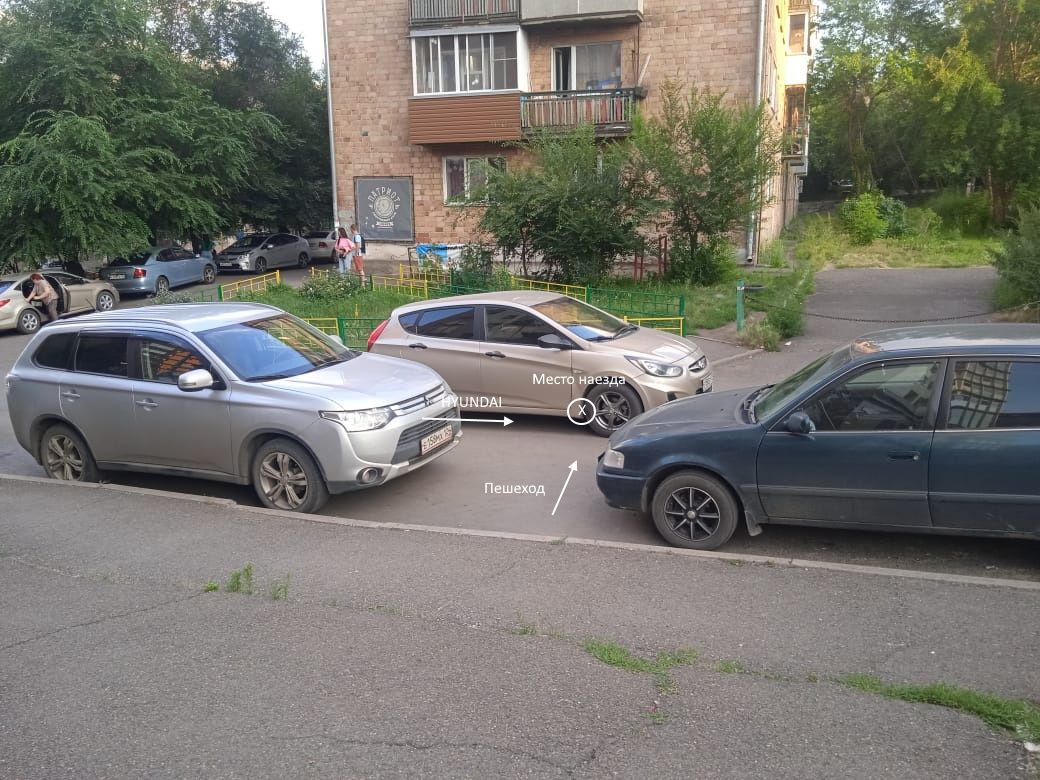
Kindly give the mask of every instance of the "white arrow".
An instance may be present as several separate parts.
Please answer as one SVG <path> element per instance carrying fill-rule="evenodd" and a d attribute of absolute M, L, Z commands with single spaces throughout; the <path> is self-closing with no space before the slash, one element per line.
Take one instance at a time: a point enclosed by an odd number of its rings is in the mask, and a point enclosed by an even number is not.
<path fill-rule="evenodd" d="M 503 427 L 507 427 L 515 422 L 511 418 L 505 417 L 501 419 L 487 419 L 461 418 L 441 418 L 425 417 L 421 420 L 428 421 L 456 421 L 472 423 L 489 423 L 502 424 Z"/>
<path fill-rule="evenodd" d="M 569 467 L 569 472 L 559 496 L 551 514 L 554 517 L 571 479 L 571 478 L 576 471 L 578 466 L 577 461 L 574 461 Z"/>

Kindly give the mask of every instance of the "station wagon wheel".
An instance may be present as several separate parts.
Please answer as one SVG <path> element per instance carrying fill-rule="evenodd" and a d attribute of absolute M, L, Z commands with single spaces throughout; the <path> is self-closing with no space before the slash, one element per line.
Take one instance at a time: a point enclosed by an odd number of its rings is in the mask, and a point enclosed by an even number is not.
<path fill-rule="evenodd" d="M 32 334 L 39 330 L 41 323 L 41 318 L 39 312 L 33 307 L 28 307 L 18 316 L 16 328 L 21 334 Z"/>
<path fill-rule="evenodd" d="M 300 445 L 286 439 L 274 439 L 261 446 L 254 459 L 252 471 L 254 489 L 263 504 L 269 508 L 298 512 L 311 513 L 318 511 L 328 501 L 328 492 L 321 473 L 313 459 Z"/>
<path fill-rule="evenodd" d="M 58 424 L 46 430 L 40 441 L 40 460 L 48 476 L 53 479 L 82 482 L 97 482 L 99 477 L 97 466 L 87 445 L 77 433 L 67 426 Z"/>
<path fill-rule="evenodd" d="M 108 311 L 113 309 L 115 305 L 115 300 L 113 295 L 105 289 L 104 291 L 99 292 L 95 303 L 95 309 L 98 311 Z"/>
<path fill-rule="evenodd" d="M 595 416 L 589 427 L 596 434 L 605 437 L 609 436 L 643 411 L 642 404 L 636 393 L 624 384 L 619 383 L 597 386 L 588 397 L 595 407 Z"/>
<path fill-rule="evenodd" d="M 164 295 L 170 291 L 170 284 L 168 279 L 164 276 L 159 276 L 156 282 L 156 295 Z"/>
<path fill-rule="evenodd" d="M 212 284 L 216 277 L 216 271 L 212 265 L 206 265 L 204 269 L 203 276 L 203 280 L 205 284 Z"/>
<path fill-rule="evenodd" d="M 651 504 L 651 512 L 656 529 L 671 544 L 685 548 L 706 550 L 718 548 L 730 539 L 736 528 L 739 512 L 736 500 L 727 486 L 711 475 L 694 471 L 684 471 L 669 477 L 660 484 L 654 493 Z"/>

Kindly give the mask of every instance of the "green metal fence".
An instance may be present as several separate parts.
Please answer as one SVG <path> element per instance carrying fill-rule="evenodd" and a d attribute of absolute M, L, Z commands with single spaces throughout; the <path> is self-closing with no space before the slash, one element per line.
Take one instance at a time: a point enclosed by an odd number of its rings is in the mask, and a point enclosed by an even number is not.
<path fill-rule="evenodd" d="M 615 314 L 633 318 L 681 317 L 685 316 L 685 300 L 684 296 L 619 289 L 590 288 L 586 300 L 590 304 Z"/>

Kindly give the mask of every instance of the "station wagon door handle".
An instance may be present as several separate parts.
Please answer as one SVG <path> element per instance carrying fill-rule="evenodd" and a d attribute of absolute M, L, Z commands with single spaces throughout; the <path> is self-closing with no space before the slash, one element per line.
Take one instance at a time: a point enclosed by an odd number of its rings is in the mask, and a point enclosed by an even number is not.
<path fill-rule="evenodd" d="M 423 350 L 427 349 L 427 345 L 420 343 L 412 343 L 414 344 L 409 344 L 409 348 L 414 349 L 423 349 Z"/>
<path fill-rule="evenodd" d="M 495 359 L 501 359 L 507 357 L 503 352 L 497 351 L 492 351 L 484 353 L 487 357 Z"/>
<path fill-rule="evenodd" d="M 158 408 L 159 404 L 149 399 L 137 401 L 135 403 L 136 405 L 146 409 L 153 409 Z"/>
<path fill-rule="evenodd" d="M 920 452 L 913 451 L 909 452 L 893 452 L 888 454 L 889 460 L 896 461 L 910 461 L 915 462 L 920 461 L 921 457 Z"/>
<path fill-rule="evenodd" d="M 82 396 L 73 390 L 62 392 L 62 398 L 70 400 L 77 400 Z"/>

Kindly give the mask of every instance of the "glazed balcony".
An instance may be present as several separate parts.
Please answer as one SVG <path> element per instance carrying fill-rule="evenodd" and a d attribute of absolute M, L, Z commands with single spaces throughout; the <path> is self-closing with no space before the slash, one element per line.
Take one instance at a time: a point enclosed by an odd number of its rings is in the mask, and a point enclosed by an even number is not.
<path fill-rule="evenodd" d="M 412 27 L 428 27 L 491 23 L 517 23 L 520 18 L 520 0 L 411 0 L 410 19 Z"/>
<path fill-rule="evenodd" d="M 523 0 L 521 11 L 521 22 L 526 25 L 563 24 L 573 24 L 585 21 L 608 22 L 642 22 L 643 16 L 644 0 Z"/>
<path fill-rule="evenodd" d="M 637 101 L 645 96 L 644 90 L 637 88 L 533 93 L 521 95 L 521 125 L 524 135 L 530 135 L 541 129 L 565 131 L 582 124 L 592 124 L 598 137 L 619 137 L 631 134 Z"/>

